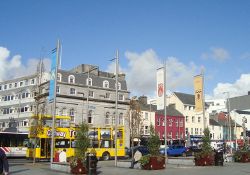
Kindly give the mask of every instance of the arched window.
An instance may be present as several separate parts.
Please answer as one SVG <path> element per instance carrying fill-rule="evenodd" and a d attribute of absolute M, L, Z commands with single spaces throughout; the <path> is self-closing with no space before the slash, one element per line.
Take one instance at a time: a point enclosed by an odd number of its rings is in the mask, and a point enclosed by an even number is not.
<path fill-rule="evenodd" d="M 92 78 L 87 78 L 86 80 L 86 84 L 89 86 L 92 86 Z"/>
<path fill-rule="evenodd" d="M 69 114 L 71 118 L 71 122 L 75 122 L 75 110 L 74 109 L 70 109 L 70 114 Z"/>
<path fill-rule="evenodd" d="M 118 82 L 118 90 L 121 90 L 121 83 Z M 116 88 L 116 83 L 115 86 Z"/>
<path fill-rule="evenodd" d="M 70 75 L 68 78 L 68 83 L 73 84 L 75 83 L 75 76 L 74 75 Z"/>
<path fill-rule="evenodd" d="M 88 123 L 91 124 L 93 123 L 93 112 L 94 111 L 90 110 L 88 112 Z"/>
<path fill-rule="evenodd" d="M 58 73 L 57 76 L 57 81 L 61 82 L 62 77 L 61 73 Z"/>
<path fill-rule="evenodd" d="M 109 83 L 106 79 L 104 82 L 103 80 L 103 88 L 109 88 Z"/>
<path fill-rule="evenodd" d="M 105 124 L 110 124 L 110 112 L 106 112 L 105 119 Z"/>

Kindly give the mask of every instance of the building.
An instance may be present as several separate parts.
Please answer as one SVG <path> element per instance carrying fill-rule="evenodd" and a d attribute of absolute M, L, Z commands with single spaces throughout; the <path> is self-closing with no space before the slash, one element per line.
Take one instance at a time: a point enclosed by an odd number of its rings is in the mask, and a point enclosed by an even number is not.
<path fill-rule="evenodd" d="M 65 70 L 59 69 L 58 72 L 56 92 L 56 106 L 55 113 L 56 115 L 69 116 L 71 117 L 71 123 L 76 125 L 84 121 L 88 123 L 92 127 L 99 126 L 104 127 L 115 126 L 116 108 L 115 109 L 116 100 L 116 86 L 115 75 L 112 73 L 100 71 L 97 66 L 82 64 L 70 70 Z M 0 95 L 2 100 L 0 105 L 1 109 L 0 120 L 2 127 L 8 125 L 9 120 L 13 118 L 20 123 L 20 130 L 22 128 L 27 131 L 30 117 L 37 112 L 40 114 L 45 114 L 52 115 L 52 103 L 48 102 L 49 83 L 48 78 L 42 78 L 42 82 L 38 84 L 39 76 L 32 75 L 32 76 L 23 77 L 18 79 L 6 81 L 1 83 Z M 127 136 L 125 145 L 129 146 L 129 132 L 126 128 L 127 124 L 127 117 L 129 106 L 129 91 L 127 90 L 127 86 L 124 73 L 118 76 L 118 82 L 117 86 L 118 90 L 117 98 L 118 108 L 118 125 L 125 125 L 126 138 Z M 18 112 L 18 108 L 20 105 L 20 112 Z M 41 77 L 47 77 L 45 76 L 40 76 Z"/>
<path fill-rule="evenodd" d="M 207 111 L 205 114 L 205 116 L 206 120 L 204 121 L 202 112 L 197 113 L 195 110 L 195 97 L 194 95 L 177 92 L 175 92 L 171 94 L 167 100 L 167 105 L 168 103 L 169 107 L 172 107 L 179 111 L 184 117 L 185 115 L 185 135 L 187 140 L 189 136 L 194 139 L 196 138 L 194 137 L 199 137 L 202 135 L 203 135 L 204 126 L 204 122 L 206 123 L 206 127 L 208 124 L 207 119 L 209 118 L 208 115 Z"/>
<path fill-rule="evenodd" d="M 167 128 L 166 126 L 167 132 L 167 139 L 168 143 L 175 140 L 185 140 L 185 117 L 178 111 L 174 108 L 172 107 L 168 107 L 166 108 L 167 114 L 166 112 L 167 124 Z M 165 138 L 165 117 L 164 110 L 157 110 L 155 116 L 155 130 L 158 134 L 162 143 L 163 144 L 164 144 Z"/>
<path fill-rule="evenodd" d="M 206 109 L 209 114 L 214 114 L 222 112 L 227 112 L 226 99 L 208 99 L 210 100 L 206 100 L 206 104 L 208 105 L 208 108 Z"/>

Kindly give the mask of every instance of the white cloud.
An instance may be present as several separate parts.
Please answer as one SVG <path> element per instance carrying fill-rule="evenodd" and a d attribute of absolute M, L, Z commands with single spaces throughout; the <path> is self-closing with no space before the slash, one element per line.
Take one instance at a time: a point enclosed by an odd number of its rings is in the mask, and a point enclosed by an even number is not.
<path fill-rule="evenodd" d="M 250 92 L 250 74 L 242 74 L 239 79 L 235 81 L 235 82 L 231 84 L 232 83 L 218 83 L 216 87 L 213 91 L 214 95 L 214 97 L 219 98 L 226 98 L 226 95 L 222 93 L 227 92 L 229 92 L 231 98 L 232 97 L 244 95 L 246 95 L 249 90 Z"/>
<path fill-rule="evenodd" d="M 128 50 L 125 54 L 125 56 L 128 60 L 128 66 L 126 69 L 122 69 L 122 72 L 125 72 L 129 91 L 134 95 L 141 95 L 154 96 L 156 88 L 156 70 L 163 65 L 163 61 L 161 61 L 165 59 L 160 59 L 152 48 L 141 53 L 129 52 Z M 166 82 L 167 86 L 167 89 L 173 91 L 178 89 L 184 87 L 184 88 L 189 87 L 193 88 L 193 77 L 197 68 L 195 64 L 191 62 L 187 65 L 181 62 L 175 57 L 170 57 L 166 59 L 166 70 L 167 78 Z M 109 66 L 109 70 L 114 70 L 114 62 Z"/>
<path fill-rule="evenodd" d="M 39 59 L 34 59 L 36 58 L 30 59 L 28 60 L 26 64 L 22 64 L 22 59 L 20 55 L 15 55 L 11 58 L 9 58 L 10 56 L 10 52 L 7 48 L 1 47 L 0 48 L 0 81 L 16 78 L 28 75 L 30 75 L 36 72 L 37 68 L 37 65 L 39 61 Z M 43 60 L 46 70 L 49 70 L 50 64 L 50 59 L 45 59 Z"/>
<path fill-rule="evenodd" d="M 210 47 L 210 52 L 206 53 L 204 53 L 200 56 L 204 59 L 213 59 L 219 61 L 225 61 L 225 60 L 230 58 L 230 55 L 228 51 L 222 48 L 218 48 L 212 47 L 211 49 Z"/>

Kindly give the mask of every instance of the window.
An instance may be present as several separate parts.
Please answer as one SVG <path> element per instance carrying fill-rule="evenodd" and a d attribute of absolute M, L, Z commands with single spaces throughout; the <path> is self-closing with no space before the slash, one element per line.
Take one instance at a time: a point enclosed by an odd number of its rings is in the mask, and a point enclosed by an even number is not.
<path fill-rule="evenodd" d="M 202 135 L 202 128 L 200 128 L 200 135 Z"/>
<path fill-rule="evenodd" d="M 193 115 L 192 117 L 192 123 L 196 122 L 195 121 L 195 117 Z"/>
<path fill-rule="evenodd" d="M 4 85 L 4 90 L 8 89 L 7 88 L 7 85 Z"/>
<path fill-rule="evenodd" d="M 193 128 L 191 128 L 191 135 L 193 135 Z"/>
<path fill-rule="evenodd" d="M 58 86 L 56 86 L 56 93 L 59 94 L 60 92 L 60 87 Z"/>
<path fill-rule="evenodd" d="M 198 128 L 195 128 L 195 134 L 198 135 Z"/>
<path fill-rule="evenodd" d="M 22 87 L 23 86 L 23 82 L 21 82 L 23 81 L 19 82 L 19 86 Z"/>
<path fill-rule="evenodd" d="M 14 83 L 14 87 L 17 87 L 18 84 L 16 83 Z"/>
<path fill-rule="evenodd" d="M 187 127 L 185 130 L 186 135 L 188 135 L 188 131 L 189 132 Z"/>
<path fill-rule="evenodd" d="M 157 118 L 157 126 L 160 126 L 160 118 Z"/>
<path fill-rule="evenodd" d="M 201 121 L 201 117 L 198 117 L 198 123 L 202 122 Z"/>
<path fill-rule="evenodd" d="M 25 86 L 29 85 L 28 84 L 28 80 L 25 80 Z"/>
<path fill-rule="evenodd" d="M 59 73 L 57 75 L 57 81 L 61 82 L 62 75 Z"/>
<path fill-rule="evenodd" d="M 2 90 L 2 85 L 0 85 L 0 90 Z"/>
<path fill-rule="evenodd" d="M 71 95 L 75 95 L 76 93 L 76 92 L 75 88 L 70 88 L 70 93 Z"/>
<path fill-rule="evenodd" d="M 67 109 L 65 108 L 63 108 L 62 112 L 62 116 L 67 116 Z"/>
<path fill-rule="evenodd" d="M 75 79 L 74 75 L 70 75 L 68 78 L 68 82 L 71 84 L 74 84 L 75 83 Z"/>
<path fill-rule="evenodd" d="M 94 98 L 94 91 L 89 91 L 89 97 Z"/>
<path fill-rule="evenodd" d="M 12 88 L 12 84 L 9 84 L 9 88 Z"/>
<path fill-rule="evenodd" d="M 189 116 L 186 116 L 186 121 L 188 124 L 189 120 Z"/>
<path fill-rule="evenodd" d="M 179 133 L 177 131 L 176 133 L 176 139 L 180 138 L 179 137 Z"/>
<path fill-rule="evenodd" d="M 124 96 L 121 94 L 118 95 L 118 100 L 123 101 L 124 100 Z"/>
<path fill-rule="evenodd" d="M 105 124 L 110 124 L 110 112 L 106 112 L 105 119 Z"/>
<path fill-rule="evenodd" d="M 172 138 L 172 132 L 169 132 L 168 135 L 169 138 Z"/>
<path fill-rule="evenodd" d="M 74 122 L 75 122 L 75 110 L 74 109 L 70 109 L 70 114 L 69 114 L 71 118 L 71 121 Z"/>
<path fill-rule="evenodd" d="M 87 78 L 86 80 L 86 84 L 89 86 L 92 86 L 92 78 Z"/>
<path fill-rule="evenodd" d="M 183 127 L 183 121 L 184 120 L 180 119 L 180 123 L 179 126 L 182 127 Z"/>
<path fill-rule="evenodd" d="M 109 88 L 109 83 L 106 79 L 104 82 L 103 80 L 103 88 Z"/>
<path fill-rule="evenodd" d="M 176 119 L 175 124 L 176 122 L 176 127 L 178 127 L 178 119 Z"/>
<path fill-rule="evenodd" d="M 119 116 L 119 123 L 117 124 L 122 125 L 123 125 L 123 113 L 120 113 Z"/>
<path fill-rule="evenodd" d="M 93 116 L 93 111 L 91 110 L 89 110 L 88 113 L 88 123 L 91 124 L 93 123 L 93 117 L 92 114 Z"/>
<path fill-rule="evenodd" d="M 162 126 L 165 126 L 165 121 L 163 117 L 162 122 Z"/>
<path fill-rule="evenodd" d="M 173 120 L 171 119 L 169 119 L 169 126 L 173 126 L 172 125 Z"/>
<path fill-rule="evenodd" d="M 105 96 L 105 98 L 110 99 L 110 93 L 106 93 Z"/>
<path fill-rule="evenodd" d="M 145 112 L 145 120 L 148 121 L 148 114 L 149 113 Z"/>
<path fill-rule="evenodd" d="M 150 133 L 149 130 L 149 126 L 145 126 L 145 134 L 149 134 Z"/>
<path fill-rule="evenodd" d="M 31 85 L 34 85 L 35 83 L 35 79 L 31 79 L 30 82 Z"/>

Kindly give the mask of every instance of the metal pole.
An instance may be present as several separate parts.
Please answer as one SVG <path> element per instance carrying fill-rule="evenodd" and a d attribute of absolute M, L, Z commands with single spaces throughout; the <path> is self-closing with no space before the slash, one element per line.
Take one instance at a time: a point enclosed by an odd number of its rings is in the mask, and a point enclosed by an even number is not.
<path fill-rule="evenodd" d="M 86 108 L 87 112 L 86 111 L 87 118 L 87 122 L 89 123 L 88 119 L 89 111 L 89 75 L 90 71 L 88 67 L 88 78 L 87 91 L 87 110 Z"/>
<path fill-rule="evenodd" d="M 164 136 L 165 153 L 165 166 L 167 163 L 167 113 L 166 104 L 167 106 L 166 101 L 166 61 L 164 61 L 164 114 L 165 118 L 164 123 L 164 134 L 165 138 Z"/>
<path fill-rule="evenodd" d="M 117 168 L 117 130 L 118 120 L 117 122 L 118 116 L 118 75 L 119 69 L 118 71 L 119 59 L 119 53 L 117 49 L 116 56 L 116 65 L 115 69 L 116 67 L 115 73 L 116 71 L 116 94 L 115 109 L 115 165 Z"/>
<path fill-rule="evenodd" d="M 57 44 L 56 55 L 56 62 L 55 77 L 53 78 L 55 78 L 54 82 L 55 80 L 54 87 L 54 98 L 53 102 L 52 115 L 52 129 L 51 144 L 51 148 L 50 161 L 51 167 L 53 162 L 54 148 L 54 142 L 55 126 L 55 121 L 56 105 L 56 94 L 57 78 L 57 67 L 59 56 L 60 41 L 58 40 Z"/>
<path fill-rule="evenodd" d="M 229 131 L 229 135 L 230 149 L 230 153 L 232 153 L 232 149 L 231 140 L 232 140 L 231 136 L 232 130 L 231 123 L 230 110 L 230 96 L 228 91 L 228 115 L 229 119 L 228 117 L 229 121 L 229 128 L 230 126 Z"/>
<path fill-rule="evenodd" d="M 234 127 L 235 133 L 235 152 L 237 149 L 237 137 L 236 133 L 237 133 L 236 120 L 235 110 L 233 110 L 234 112 L 234 117 L 235 127 L 234 125 L 235 129 Z"/>

